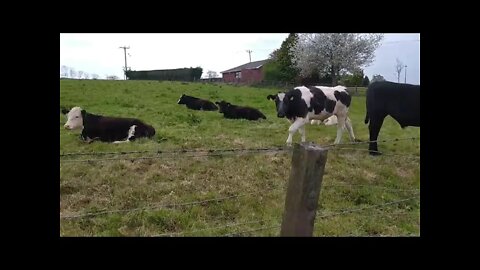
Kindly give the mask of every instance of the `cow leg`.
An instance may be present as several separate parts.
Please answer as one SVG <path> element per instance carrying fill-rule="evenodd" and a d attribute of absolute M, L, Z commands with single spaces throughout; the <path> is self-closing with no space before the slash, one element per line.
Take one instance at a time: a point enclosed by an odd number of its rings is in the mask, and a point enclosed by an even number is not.
<path fill-rule="evenodd" d="M 297 118 L 296 118 L 292 125 L 289 128 L 289 135 L 286 142 L 287 146 L 291 146 L 292 144 L 292 139 L 293 135 L 297 130 L 305 125 L 305 118 L 301 118 L 299 117 Z M 305 133 L 304 131 L 303 136 Z"/>
<path fill-rule="evenodd" d="M 334 142 L 334 144 L 339 144 L 341 141 L 343 133 L 343 131 L 346 121 L 346 116 L 344 115 L 337 115 L 337 134 L 336 138 Z"/>
<path fill-rule="evenodd" d="M 301 126 L 298 130 L 298 131 L 301 135 L 301 142 L 305 142 L 306 141 L 305 126 L 304 124 L 303 126 Z"/>
<path fill-rule="evenodd" d="M 350 139 L 352 142 L 357 141 L 355 138 L 352 126 L 351 121 L 348 116 L 347 118 L 346 116 L 345 126 L 348 132 Z"/>
<path fill-rule="evenodd" d="M 370 116 L 369 131 L 369 141 L 370 139 L 369 147 L 369 151 L 370 155 L 381 155 L 381 154 L 378 150 L 377 142 L 376 141 L 378 137 L 379 132 L 382 126 L 385 116 L 383 116 L 376 119 L 377 118 L 373 119 Z"/>

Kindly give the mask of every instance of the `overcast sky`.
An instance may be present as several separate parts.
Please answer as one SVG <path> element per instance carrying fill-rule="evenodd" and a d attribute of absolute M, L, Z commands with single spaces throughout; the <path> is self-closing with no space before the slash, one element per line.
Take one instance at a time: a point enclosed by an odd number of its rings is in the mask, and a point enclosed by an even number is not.
<path fill-rule="evenodd" d="M 247 50 L 251 50 L 251 61 L 267 59 L 270 53 L 281 46 L 288 34 L 189 34 L 70 34 L 60 34 L 60 66 L 64 65 L 91 74 L 98 74 L 102 79 L 109 75 L 115 75 L 123 79 L 124 51 L 120 46 L 129 46 L 127 53 L 127 65 L 133 70 L 169 69 L 199 66 L 203 68 L 203 77 L 208 70 L 216 71 L 220 76 L 220 72 L 249 62 L 249 55 Z M 407 83 L 420 84 L 420 34 L 413 34 L 386 34 L 382 43 L 377 50 L 374 62 L 368 67 L 364 67 L 364 73 L 371 79 L 373 74 L 380 74 L 390 81 L 397 81 L 394 66 L 398 57 L 407 67 Z M 402 71 L 400 82 L 404 82 L 404 71 Z"/>

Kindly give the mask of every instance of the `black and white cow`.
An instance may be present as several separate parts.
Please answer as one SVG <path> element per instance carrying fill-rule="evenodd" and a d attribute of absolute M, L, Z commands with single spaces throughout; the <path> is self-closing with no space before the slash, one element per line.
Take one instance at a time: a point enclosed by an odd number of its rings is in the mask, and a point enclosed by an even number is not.
<path fill-rule="evenodd" d="M 261 118 L 266 119 L 265 115 L 259 111 L 260 110 L 254 108 L 234 105 L 223 100 L 215 103 L 219 106 L 219 112 L 223 114 L 225 118 L 234 119 L 238 119 L 257 120 Z"/>
<path fill-rule="evenodd" d="M 140 120 L 132 118 L 111 117 L 92 114 L 87 112 L 80 107 L 74 107 L 70 110 L 63 108 L 61 112 L 67 116 L 67 121 L 63 128 L 70 130 L 82 130 L 81 137 L 85 142 L 91 142 L 97 139 L 104 142 L 108 142 L 119 143 L 132 141 L 137 138 L 146 137 L 153 137 L 155 134 L 155 129 L 150 125 L 146 124 Z"/>
<path fill-rule="evenodd" d="M 185 104 L 187 108 L 195 110 L 215 111 L 218 110 L 217 106 L 212 102 L 210 101 L 183 94 L 182 95 L 178 101 L 177 104 Z"/>
<path fill-rule="evenodd" d="M 340 143 L 345 126 L 352 141 L 356 141 L 351 124 L 351 122 L 347 115 L 349 107 L 351 103 L 351 97 L 344 86 L 326 87 L 328 86 L 298 86 L 291 90 L 284 93 L 279 93 L 275 95 L 268 95 L 267 99 L 276 101 L 277 117 L 283 118 L 286 117 L 292 123 L 289 129 L 289 134 L 286 142 L 289 147 L 292 143 L 292 137 L 295 132 L 299 131 L 301 135 L 301 141 L 305 143 L 305 125 L 312 120 L 318 120 L 322 121 L 334 115 L 337 117 L 337 134 L 334 144 Z"/>
<path fill-rule="evenodd" d="M 371 83 L 368 87 L 366 97 L 366 111 L 365 124 L 369 123 L 369 141 L 376 141 L 384 120 L 388 114 L 399 123 L 402 129 L 408 126 L 420 127 L 420 85 L 403 84 L 385 81 Z M 378 150 L 377 142 L 369 142 L 369 152 L 372 156 L 381 154 Z"/>

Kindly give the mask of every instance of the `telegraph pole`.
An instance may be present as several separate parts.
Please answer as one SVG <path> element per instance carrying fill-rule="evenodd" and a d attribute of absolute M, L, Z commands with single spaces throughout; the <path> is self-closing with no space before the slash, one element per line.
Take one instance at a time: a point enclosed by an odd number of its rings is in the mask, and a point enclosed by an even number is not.
<path fill-rule="evenodd" d="M 127 67 L 127 63 L 126 50 L 129 49 L 131 48 L 126 46 L 121 47 L 123 46 L 119 47 L 120 48 L 124 49 L 125 62 L 124 73 L 124 79 L 127 80 L 126 75 Z"/>
<path fill-rule="evenodd" d="M 407 65 L 405 65 L 405 85 L 406 83 L 407 69 Z"/>
<path fill-rule="evenodd" d="M 251 63 L 251 52 L 253 51 L 249 50 L 245 51 L 249 53 L 249 60 Z"/>

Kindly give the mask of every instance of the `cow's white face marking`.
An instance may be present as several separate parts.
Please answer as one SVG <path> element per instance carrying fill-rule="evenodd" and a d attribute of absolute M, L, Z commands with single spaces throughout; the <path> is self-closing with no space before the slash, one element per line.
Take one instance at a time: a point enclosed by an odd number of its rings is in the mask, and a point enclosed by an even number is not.
<path fill-rule="evenodd" d="M 83 120 L 81 112 L 83 110 L 79 107 L 73 107 L 67 114 L 67 121 L 65 125 L 64 124 L 64 128 L 70 130 L 83 129 Z"/>

